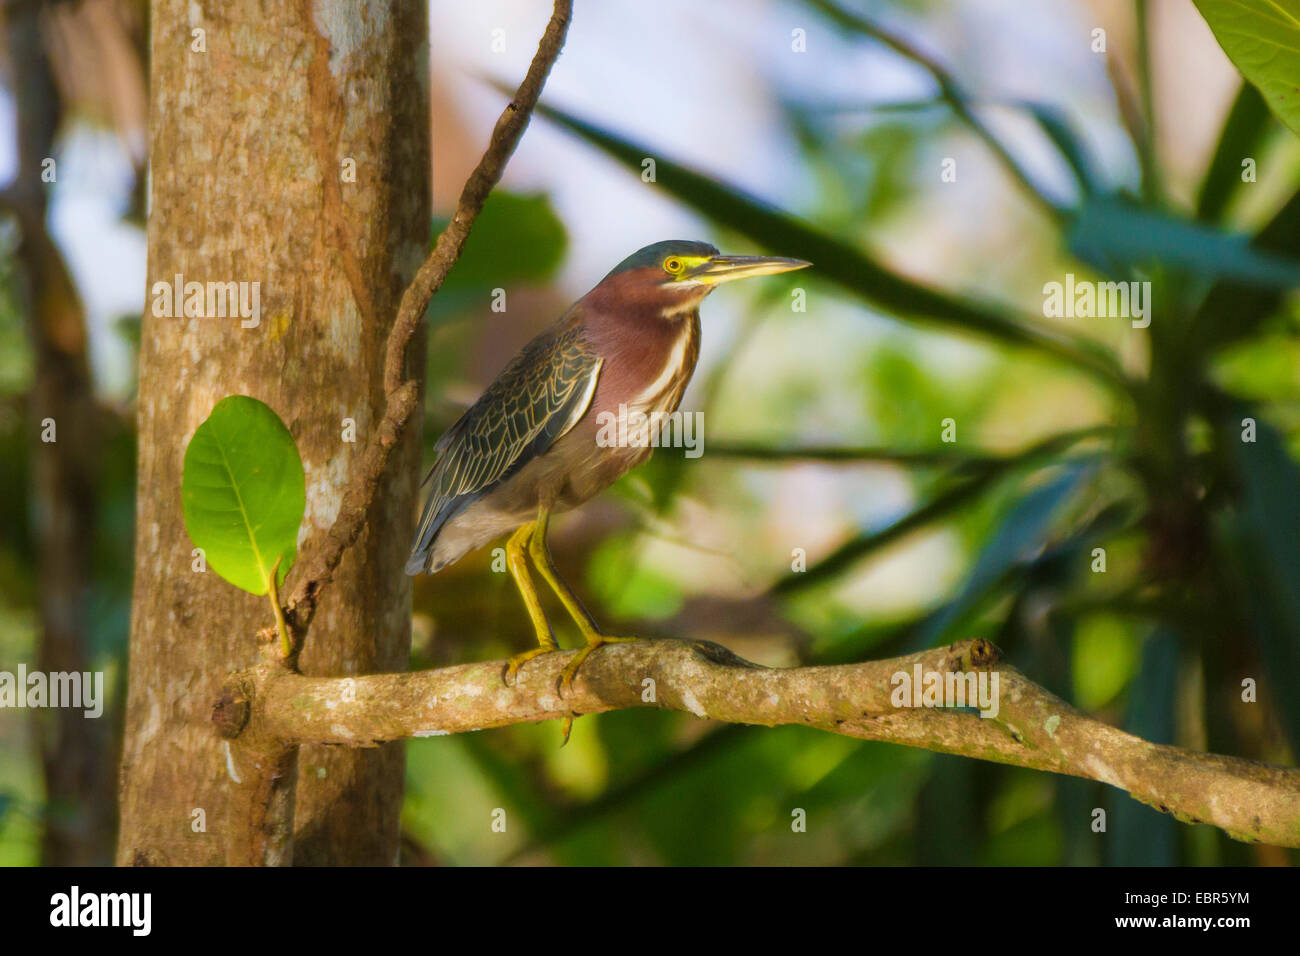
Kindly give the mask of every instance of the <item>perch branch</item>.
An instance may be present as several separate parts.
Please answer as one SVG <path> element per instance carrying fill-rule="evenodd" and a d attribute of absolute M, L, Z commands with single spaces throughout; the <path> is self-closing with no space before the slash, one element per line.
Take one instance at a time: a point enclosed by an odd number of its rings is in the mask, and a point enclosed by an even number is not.
<path fill-rule="evenodd" d="M 342 678 L 313 678 L 266 666 L 235 678 L 249 703 L 235 722 L 213 715 L 220 731 L 230 738 L 249 732 L 290 745 L 316 742 L 360 747 L 415 736 L 435 736 L 640 706 L 677 710 L 725 722 L 767 725 L 798 724 L 861 739 L 882 741 L 1102 781 L 1185 822 L 1213 824 L 1239 840 L 1300 848 L 1300 771 L 1150 743 L 1085 715 L 1000 662 L 1000 652 L 986 641 L 971 641 L 894 659 L 846 665 L 772 669 L 752 664 L 711 643 L 649 640 L 603 648 L 582 666 L 571 694 L 561 699 L 555 688 L 560 671 L 573 652 L 549 653 L 524 666 L 514 687 L 503 684 L 503 661 L 462 665 L 421 672 Z M 897 706 L 891 701 L 897 673 L 912 675 L 917 664 L 926 672 L 998 674 L 997 714 L 987 718 L 965 709 Z"/>
<path fill-rule="evenodd" d="M 514 96 L 497 121 L 485 153 L 465 183 L 454 214 L 403 295 L 387 341 L 385 364 L 385 412 L 345 491 L 338 515 L 326 534 L 309 539 L 298 567 L 298 582 L 285 609 L 286 619 L 299 646 L 313 617 L 322 591 L 329 583 L 346 550 L 358 539 L 377 497 L 391 455 L 420 401 L 419 380 L 407 374 L 408 349 L 430 302 L 459 257 L 472 226 L 524 132 L 551 69 L 563 47 L 572 11 L 572 0 L 555 0 L 553 12 L 527 73 Z"/>

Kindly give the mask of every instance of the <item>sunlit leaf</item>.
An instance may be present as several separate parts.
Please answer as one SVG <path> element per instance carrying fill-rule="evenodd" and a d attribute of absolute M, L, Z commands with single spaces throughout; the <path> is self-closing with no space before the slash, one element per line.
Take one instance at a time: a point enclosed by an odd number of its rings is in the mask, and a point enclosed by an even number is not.
<path fill-rule="evenodd" d="M 1138 666 L 1137 642 L 1130 631 L 1131 625 L 1123 619 L 1109 614 L 1092 614 L 1079 622 L 1075 637 L 1072 666 L 1074 702 L 1085 710 L 1094 711 L 1110 703 L 1133 678 Z"/>
<path fill-rule="evenodd" d="M 1300 133 L 1300 32 L 1300 0 L 1194 0 L 1196 6 L 1210 27 L 1223 50 L 1246 78 L 1260 89 L 1272 110 L 1295 132 Z"/>
<path fill-rule="evenodd" d="M 246 396 L 231 396 L 221 400 L 191 438 L 183 463 L 182 502 L 185 525 L 195 546 L 204 550 L 207 564 L 224 579 L 246 591 L 260 595 L 268 592 L 271 569 L 279 562 L 279 581 L 283 580 L 296 556 L 297 536 L 305 508 L 305 482 L 303 466 L 292 436 L 277 414 L 264 403 Z"/>

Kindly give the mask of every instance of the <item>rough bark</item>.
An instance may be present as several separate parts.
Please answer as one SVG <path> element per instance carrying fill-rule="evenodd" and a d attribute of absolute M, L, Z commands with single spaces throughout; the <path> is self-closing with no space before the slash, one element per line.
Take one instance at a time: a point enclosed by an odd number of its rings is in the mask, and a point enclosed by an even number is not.
<path fill-rule="evenodd" d="M 424 5 L 399 2 L 195 3 L 155 0 L 152 6 L 149 257 L 147 281 L 260 281 L 261 325 L 243 329 L 239 317 L 163 318 L 146 305 L 140 359 L 137 536 L 119 862 L 130 864 L 271 863 L 391 863 L 396 857 L 403 768 L 400 743 L 369 752 L 304 747 L 296 762 L 293 748 L 231 748 L 213 735 L 208 716 L 226 676 L 260 659 L 255 633 L 270 620 L 265 600 L 238 591 L 213 573 L 196 573 L 179 503 L 185 442 L 221 397 L 238 392 L 263 400 L 287 422 L 302 455 L 307 477 L 306 538 L 327 533 L 340 510 L 344 489 L 384 412 L 384 346 L 400 296 L 422 260 L 430 223 Z M 409 581 L 402 572 L 418 470 L 418 426 L 397 441 L 366 526 L 334 572 L 335 589 L 321 600 L 300 666 L 311 674 L 356 674 L 404 669 L 409 646 Z M 195 52 L 193 29 L 204 29 L 207 53 Z M 356 422 L 356 442 L 344 441 L 345 418 Z M 343 160 L 355 160 L 356 182 L 343 177 Z M 295 839 L 282 828 L 297 810 Z"/>
<path fill-rule="evenodd" d="M 796 724 L 863 739 L 889 742 L 1102 781 L 1183 821 L 1214 825 L 1238 840 L 1300 847 L 1300 771 L 1148 742 L 1083 714 L 1001 662 L 998 650 L 986 641 L 970 641 L 893 659 L 846 665 L 779 669 L 759 667 L 710 642 L 648 641 L 604 647 L 583 664 L 571 692 L 561 697 L 555 682 L 574 651 L 547 654 L 523 666 L 513 687 L 503 682 L 504 660 L 420 672 L 349 679 L 308 678 L 269 665 L 239 676 L 242 706 L 237 715 L 217 714 L 218 731 L 235 741 L 247 736 L 282 746 L 313 740 L 360 748 L 405 737 L 442 735 L 632 707 L 672 709 L 715 720 L 768 726 Z M 897 674 L 913 675 L 918 665 L 924 673 L 997 673 L 997 711 L 987 718 L 966 709 L 900 706 L 892 699 Z"/>

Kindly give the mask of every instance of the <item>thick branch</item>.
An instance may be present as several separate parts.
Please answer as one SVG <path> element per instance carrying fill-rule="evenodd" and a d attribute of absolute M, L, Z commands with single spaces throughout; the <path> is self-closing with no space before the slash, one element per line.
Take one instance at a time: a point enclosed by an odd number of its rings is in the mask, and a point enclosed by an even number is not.
<path fill-rule="evenodd" d="M 241 677 L 242 687 L 252 689 L 247 730 L 288 744 L 329 743 L 360 747 L 407 737 L 441 735 L 639 706 L 678 710 L 721 721 L 766 725 L 799 724 L 862 739 L 877 740 L 1103 781 L 1185 822 L 1214 824 L 1238 840 L 1300 847 L 1300 771 L 1149 743 L 1081 713 L 1000 662 L 994 646 L 979 640 L 889 660 L 847 665 L 782 669 L 759 667 L 714 644 L 655 640 L 605 647 L 584 663 L 570 696 L 559 696 L 555 682 L 572 651 L 545 655 L 525 665 L 515 686 L 503 684 L 503 661 L 469 664 L 429 671 L 348 678 L 308 678 L 270 667 Z M 987 719 L 967 710 L 894 706 L 895 674 L 913 674 L 918 663 L 924 672 L 980 672 L 998 675 L 997 714 Z M 243 723 L 222 728 L 231 737 L 246 732 Z"/>
<path fill-rule="evenodd" d="M 357 539 L 365 525 L 392 452 L 420 401 L 419 380 L 407 376 L 407 351 L 430 302 L 459 257 L 474 221 L 493 187 L 497 184 L 529 121 L 551 69 L 563 47 L 572 11 L 572 0 L 555 0 L 553 13 L 523 81 L 498 120 L 484 154 L 466 182 L 451 221 L 438 237 L 434 248 L 403 295 L 397 315 L 388 338 L 385 367 L 386 408 L 376 432 L 367 447 L 346 490 L 338 516 L 324 537 L 309 539 L 296 571 L 300 579 L 286 608 L 286 620 L 300 644 L 316 609 L 319 599 L 346 551 Z"/>

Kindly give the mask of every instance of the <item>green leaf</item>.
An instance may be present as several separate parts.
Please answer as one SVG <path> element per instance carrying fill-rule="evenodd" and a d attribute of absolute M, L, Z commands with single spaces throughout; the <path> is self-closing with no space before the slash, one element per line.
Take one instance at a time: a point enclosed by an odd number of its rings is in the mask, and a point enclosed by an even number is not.
<path fill-rule="evenodd" d="M 1098 711 L 1110 704 L 1135 677 L 1138 667 L 1138 645 L 1131 632 L 1131 621 L 1117 615 L 1105 613 L 1090 613 L 1079 620 L 1073 649 L 1072 674 L 1072 694 L 1065 695 L 1085 711 Z"/>
<path fill-rule="evenodd" d="M 1070 250 L 1080 259 L 1109 274 L 1123 273 L 1131 268 L 1154 263 L 1188 270 L 1200 276 L 1228 279 L 1254 286 L 1285 287 L 1300 285 L 1300 262 L 1251 246 L 1248 236 L 1228 233 L 1205 224 L 1168 215 L 1118 199 L 1096 197 L 1085 203 L 1069 235 Z"/>
<path fill-rule="evenodd" d="M 272 569 L 279 561 L 278 585 L 284 578 L 296 557 L 297 535 L 305 509 L 305 480 L 302 462 L 291 434 L 279 417 L 264 403 L 246 396 L 231 396 L 221 400 L 191 438 L 183 465 L 182 500 L 185 525 L 194 544 L 205 551 L 206 561 L 223 579 L 255 595 L 267 594 Z"/>
<path fill-rule="evenodd" d="M 1300 0 L 1194 0 L 1196 6 L 1210 27 L 1221 47 L 1247 80 L 1260 89 L 1273 112 L 1295 132 L 1300 133 Z"/>

